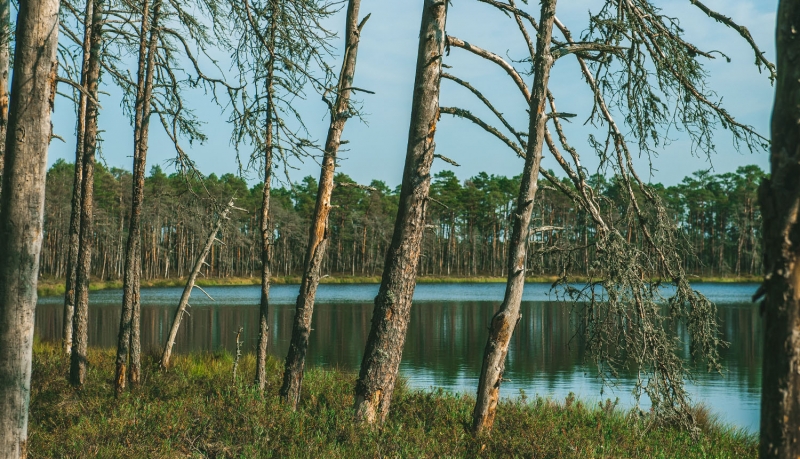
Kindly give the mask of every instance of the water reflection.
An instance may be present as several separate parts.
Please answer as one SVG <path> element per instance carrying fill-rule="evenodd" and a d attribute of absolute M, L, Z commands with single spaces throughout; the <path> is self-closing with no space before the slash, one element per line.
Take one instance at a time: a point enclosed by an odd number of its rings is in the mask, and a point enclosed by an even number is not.
<path fill-rule="evenodd" d="M 504 291 L 501 284 L 451 284 L 447 285 L 420 285 L 417 290 L 401 370 L 413 386 L 426 388 L 435 386 L 455 391 L 475 391 L 488 324 Z M 561 398 L 573 391 L 584 399 L 601 399 L 601 387 L 594 367 L 584 362 L 580 341 L 574 339 L 575 319 L 570 313 L 570 306 L 551 300 L 548 286 L 527 285 L 521 319 L 510 348 L 502 394 L 515 397 L 522 390 L 531 395 L 537 394 Z M 753 286 L 742 284 L 704 284 L 699 289 L 718 302 L 723 339 L 731 344 L 720 352 L 726 367 L 723 375 L 708 374 L 700 367 L 691 388 L 696 400 L 705 402 L 725 420 L 754 431 L 758 427 L 762 334 L 757 307 L 742 302 L 753 292 Z M 375 285 L 325 285 L 320 287 L 319 302 L 315 310 L 308 358 L 309 364 L 357 371 L 370 325 L 373 298 L 377 290 Z M 241 325 L 246 349 L 254 350 L 258 332 L 258 287 L 219 287 L 207 289 L 216 302 L 196 296 L 178 334 L 174 352 L 235 350 L 236 332 Z M 144 351 L 161 349 L 168 332 L 181 289 L 166 288 L 142 290 L 142 345 Z M 92 293 L 89 320 L 89 346 L 115 347 L 119 321 L 119 290 Z M 283 359 L 288 348 L 296 286 L 277 286 L 272 289 L 270 353 Z M 36 333 L 42 340 L 55 341 L 61 339 L 61 298 L 43 298 L 37 308 Z M 622 379 L 616 388 L 605 390 L 602 397 L 619 397 L 624 404 L 630 404 L 630 389 L 634 381 L 629 377 Z"/>

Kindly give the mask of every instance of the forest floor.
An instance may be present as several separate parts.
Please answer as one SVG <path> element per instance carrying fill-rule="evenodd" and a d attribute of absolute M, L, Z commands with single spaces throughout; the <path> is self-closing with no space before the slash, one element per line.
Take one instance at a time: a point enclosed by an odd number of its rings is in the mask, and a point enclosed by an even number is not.
<path fill-rule="evenodd" d="M 419 276 L 416 282 L 422 284 L 451 283 L 505 283 L 507 279 L 503 277 L 481 276 Z M 260 285 L 260 277 L 219 277 L 197 279 L 196 284 L 201 287 L 218 286 Z M 325 284 L 379 284 L 381 280 L 380 276 L 330 276 L 321 278 L 320 283 Z M 65 291 L 64 279 L 40 278 L 38 284 L 38 295 L 42 297 L 63 295 Z M 731 283 L 744 282 L 753 282 L 760 283 L 763 279 L 757 276 L 692 276 L 690 281 L 694 283 L 713 282 Z M 159 278 L 157 279 L 141 279 L 141 287 L 185 287 L 186 278 Z M 90 285 L 90 290 L 122 289 L 122 281 L 93 281 Z M 278 276 L 270 278 L 273 285 L 300 284 L 300 276 Z M 525 279 L 527 283 L 552 283 L 557 280 L 557 276 L 531 276 Z M 574 282 L 582 282 L 588 279 L 584 276 L 572 276 Z"/>
<path fill-rule="evenodd" d="M 525 397 L 500 402 L 493 434 L 474 437 L 468 432 L 473 397 L 440 391 L 409 390 L 402 380 L 394 394 L 390 415 L 383 427 L 372 429 L 352 422 L 354 373 L 314 368 L 308 370 L 304 382 L 301 405 L 296 412 L 285 407 L 277 397 L 283 365 L 273 358 L 268 362 L 266 396 L 259 396 L 249 383 L 254 375 L 255 358 L 246 354 L 239 364 L 237 381 L 232 380 L 233 357 L 229 354 L 201 354 L 175 357 L 172 369 L 160 372 L 155 356 L 145 355 L 142 385 L 116 399 L 113 395 L 114 351 L 92 349 L 88 356 L 90 364 L 86 385 L 77 391 L 66 382 L 69 360 L 55 345 L 35 343 L 34 350 L 28 449 L 31 457 L 97 457 L 118 458 L 203 457 L 305 457 L 317 458 L 408 457 L 675 458 L 740 458 L 757 456 L 756 437 L 720 424 L 703 409 L 695 410 L 702 433 L 695 437 L 685 431 L 652 423 L 648 414 L 621 411 L 611 402 L 589 406 L 571 397 L 563 401 Z"/>

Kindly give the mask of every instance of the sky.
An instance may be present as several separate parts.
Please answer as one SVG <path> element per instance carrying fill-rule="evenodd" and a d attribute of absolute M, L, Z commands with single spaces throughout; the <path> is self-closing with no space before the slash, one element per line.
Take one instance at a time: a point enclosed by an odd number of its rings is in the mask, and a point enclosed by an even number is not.
<path fill-rule="evenodd" d="M 401 182 L 408 133 L 422 0 L 362 0 L 361 15 L 372 14 L 362 33 L 354 86 L 374 91 L 374 95 L 358 93 L 356 97 L 363 105 L 364 120 L 349 120 L 342 139 L 350 142 L 340 148 L 338 169 L 364 185 L 378 178 L 393 187 Z M 731 58 L 704 61 L 709 84 L 723 105 L 738 121 L 754 127 L 762 136 L 769 137 L 769 120 L 774 93 L 766 72 L 759 73 L 751 50 L 739 34 L 706 17 L 687 0 L 653 0 L 669 16 L 678 18 L 688 40 L 705 50 L 720 50 Z M 436 133 L 436 151 L 462 164 L 458 167 L 436 160 L 431 173 L 449 169 L 463 180 L 482 172 L 508 176 L 520 174 L 524 163 L 497 139 L 465 120 L 443 115 Z M 669 132 L 670 142 L 653 158 L 639 157 L 635 164 L 642 178 L 672 186 L 697 170 L 710 170 L 715 173 L 734 172 L 738 166 L 753 164 L 768 169 L 767 151 L 736 151 L 728 131 L 720 130 L 714 139 L 717 149 L 711 156 L 691 154 L 689 141 L 679 132 Z M 473 0 L 453 0 L 448 12 L 447 33 L 508 58 L 524 58 L 527 49 L 514 22 L 492 7 Z M 443 62 L 453 67 L 448 70 L 481 90 L 518 129 L 526 128 L 526 105 L 514 83 L 498 67 L 455 47 Z M 188 94 L 188 103 L 204 124 L 202 129 L 209 139 L 202 144 L 182 142 L 184 148 L 204 174 L 239 173 L 226 115 L 201 92 Z M 585 141 L 589 133 L 603 134 L 603 130 L 584 124 L 591 109 L 591 94 L 580 78 L 575 60 L 569 57 L 558 60 L 552 72 L 550 86 L 560 111 L 579 115 L 565 128 L 586 167 L 593 173 L 598 163 Z M 109 167 L 132 169 L 133 134 L 130 119 L 122 114 L 120 91 L 104 82 L 100 99 L 101 160 Z M 748 28 L 767 58 L 774 63 L 774 26 L 778 0 L 707 0 L 703 3 Z M 65 139 L 52 141 L 48 159 L 49 165 L 60 159 L 74 162 L 75 140 L 75 111 L 71 101 L 59 97 L 53 117 L 54 133 Z M 602 0 L 562 0 L 557 7 L 557 16 L 577 36 L 587 27 L 589 14 L 599 11 Z M 169 173 L 175 150 L 156 118 L 152 118 L 148 166 L 159 165 Z M 306 100 L 297 102 L 313 137 L 324 141 L 328 123 L 326 106 L 312 90 Z M 491 119 L 469 92 L 446 80 L 442 82 L 440 101 L 441 106 L 459 106 Z M 290 180 L 297 181 L 308 175 L 319 176 L 319 165 L 312 157 L 302 162 L 291 162 L 288 169 Z M 333 45 L 343 48 L 344 10 L 327 20 L 326 26 L 339 33 Z M 557 169 L 555 161 L 546 152 L 541 167 Z M 257 181 L 258 171 L 244 171 L 244 176 L 251 185 Z M 538 18 L 538 1 L 522 7 Z M 338 68 L 340 60 L 339 52 L 328 60 Z M 229 50 L 217 50 L 218 56 L 226 56 Z"/>

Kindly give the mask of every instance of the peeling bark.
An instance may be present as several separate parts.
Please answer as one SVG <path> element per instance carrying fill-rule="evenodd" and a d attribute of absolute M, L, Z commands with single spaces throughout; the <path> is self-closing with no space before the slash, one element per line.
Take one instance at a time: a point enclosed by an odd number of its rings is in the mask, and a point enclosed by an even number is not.
<path fill-rule="evenodd" d="M 355 390 L 355 415 L 357 420 L 368 423 L 383 422 L 388 414 L 392 395 L 397 377 L 408 324 L 420 253 L 430 186 L 430 169 L 434 156 L 434 137 L 439 116 L 439 89 L 441 77 L 441 63 L 446 41 L 445 28 L 447 8 L 447 1 L 425 0 L 423 8 L 407 152 L 398 210 L 391 244 L 387 252 L 380 289 L 375 301 L 372 323 Z"/>
<path fill-rule="evenodd" d="M 358 25 L 358 19 L 360 0 L 349 0 L 346 23 L 346 43 L 342 68 L 336 91 L 337 97 L 331 111 L 331 116 L 320 175 L 315 209 L 310 229 L 303 276 L 298 297 L 289 350 L 286 360 L 282 386 L 280 390 L 281 397 L 295 410 L 298 406 L 304 371 L 305 358 L 308 347 L 316 291 L 319 283 L 322 263 L 329 241 L 328 232 L 328 219 L 331 207 L 331 197 L 334 186 L 335 164 L 343 130 L 350 113 L 349 101 L 356 67 L 357 54 L 361 30 L 368 16 Z"/>
<path fill-rule="evenodd" d="M 800 132 L 797 125 L 800 118 L 800 64 L 800 2 L 781 0 L 778 8 L 776 37 L 777 63 L 776 93 L 772 117 L 771 178 L 763 180 L 759 190 L 759 199 L 762 211 L 763 223 L 765 281 L 762 286 L 765 296 L 761 308 L 765 321 L 765 336 L 762 383 L 760 458 L 800 458 L 800 224 L 797 219 L 800 208 Z"/>
<path fill-rule="evenodd" d="M 14 134 L 5 139 L 5 168 L 3 172 L 4 189 L 0 199 L 0 459 L 24 458 L 27 453 L 27 426 L 29 406 L 34 322 L 43 222 L 47 153 L 52 131 L 50 117 L 54 88 L 51 82 L 55 79 L 59 0 L 31 0 L 19 3 L 12 89 L 13 96 L 9 106 L 8 130 Z"/>

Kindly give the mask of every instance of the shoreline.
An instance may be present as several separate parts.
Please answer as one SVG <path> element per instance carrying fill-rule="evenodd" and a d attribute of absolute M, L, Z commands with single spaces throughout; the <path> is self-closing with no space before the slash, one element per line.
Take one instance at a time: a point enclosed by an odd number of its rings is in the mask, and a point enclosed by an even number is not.
<path fill-rule="evenodd" d="M 476 283 L 506 283 L 506 277 L 482 276 L 463 277 L 449 276 L 425 276 L 417 278 L 417 284 Z M 256 277 L 232 277 L 228 278 L 216 278 L 198 279 L 195 284 L 201 287 L 260 285 L 260 279 Z M 758 276 L 693 276 L 690 283 L 760 283 L 763 279 Z M 320 284 L 380 284 L 381 276 L 342 276 L 332 277 L 328 276 L 321 279 Z M 39 279 L 37 290 L 39 297 L 47 297 L 63 295 L 65 291 L 64 279 Z M 145 288 L 160 287 L 185 287 L 186 278 L 147 279 L 141 281 L 141 287 Z M 91 281 L 89 291 L 95 291 L 111 289 L 121 289 L 123 285 L 122 279 L 112 281 Z M 301 276 L 278 276 L 271 279 L 271 285 L 299 285 Z M 526 283 L 552 283 L 557 280 L 557 276 L 530 276 L 526 278 Z M 585 282 L 588 278 L 584 276 L 574 276 L 574 282 Z"/>

